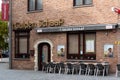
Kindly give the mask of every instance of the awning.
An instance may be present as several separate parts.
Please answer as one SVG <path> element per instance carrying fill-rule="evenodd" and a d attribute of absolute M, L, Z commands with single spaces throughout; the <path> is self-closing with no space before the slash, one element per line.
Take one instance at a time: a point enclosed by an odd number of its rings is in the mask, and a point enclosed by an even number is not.
<path fill-rule="evenodd" d="M 35 28 L 35 29 L 37 33 L 48 32 L 62 32 L 75 31 L 85 31 L 89 30 L 87 31 L 92 30 L 106 30 L 115 29 L 117 24 L 99 24 L 95 25 L 85 25 L 81 26 L 83 25 L 79 26 L 66 26 L 58 27 L 54 27 L 40 28 Z"/>

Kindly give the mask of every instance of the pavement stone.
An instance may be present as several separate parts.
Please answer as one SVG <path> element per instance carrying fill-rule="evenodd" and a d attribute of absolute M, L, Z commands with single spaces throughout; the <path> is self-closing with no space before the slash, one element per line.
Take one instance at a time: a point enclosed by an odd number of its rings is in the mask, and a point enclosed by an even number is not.
<path fill-rule="evenodd" d="M 9 58 L 0 58 L 0 63 L 8 63 L 9 62 Z"/>
<path fill-rule="evenodd" d="M 40 71 L 26 70 L 13 70 L 12 68 L 12 70 L 8 68 L 9 66 L 8 65 L 10 64 L 6 63 L 0 63 L 0 80 L 120 80 L 120 77 L 116 77 L 114 73 L 114 75 L 104 76 L 106 77 L 100 76 L 90 76 L 78 75 L 74 75 L 68 74 L 70 75 L 66 74 L 61 74 L 47 73 Z"/>

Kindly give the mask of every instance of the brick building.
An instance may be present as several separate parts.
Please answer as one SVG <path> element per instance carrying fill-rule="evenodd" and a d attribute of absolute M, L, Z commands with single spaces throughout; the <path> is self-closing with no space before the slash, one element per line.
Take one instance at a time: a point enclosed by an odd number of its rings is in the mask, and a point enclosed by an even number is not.
<path fill-rule="evenodd" d="M 120 3 L 119 0 L 65 0 L 33 0 L 12 0 L 12 54 L 12 68 L 19 69 L 27 69 L 40 70 L 41 68 L 41 63 L 42 61 L 47 62 L 57 61 L 55 62 L 64 61 L 74 61 L 95 62 L 109 62 L 110 64 L 110 71 L 115 73 L 116 65 L 119 61 L 120 51 L 119 40 L 120 42 L 120 31 L 118 23 L 119 23 L 119 15 L 116 13 L 111 11 L 111 7 L 119 7 Z M 109 55 L 108 50 L 111 47 L 112 51 Z"/>

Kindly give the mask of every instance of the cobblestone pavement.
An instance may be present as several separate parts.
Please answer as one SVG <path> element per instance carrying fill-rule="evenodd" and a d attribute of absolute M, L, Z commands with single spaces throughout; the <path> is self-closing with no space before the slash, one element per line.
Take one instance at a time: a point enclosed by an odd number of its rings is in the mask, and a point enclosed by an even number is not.
<path fill-rule="evenodd" d="M 78 75 L 72 75 L 68 74 L 70 75 L 64 74 L 59 74 L 47 73 L 39 71 L 27 70 L 12 70 L 8 69 L 8 63 L 0 63 L 0 80 L 120 80 L 120 77 L 115 77 L 115 75 L 102 77 L 103 76 L 97 76 L 99 77 L 94 76 L 90 76 Z"/>

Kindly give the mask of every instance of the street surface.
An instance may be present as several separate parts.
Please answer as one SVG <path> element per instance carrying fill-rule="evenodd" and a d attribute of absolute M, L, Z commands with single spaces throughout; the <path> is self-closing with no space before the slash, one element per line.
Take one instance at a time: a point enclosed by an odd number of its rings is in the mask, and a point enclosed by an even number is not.
<path fill-rule="evenodd" d="M 97 76 L 90 76 L 78 75 L 74 75 L 68 74 L 70 75 L 64 74 L 59 74 L 47 73 L 39 71 L 27 70 L 11 70 L 7 67 L 9 67 L 8 64 L 9 66 L 8 62 L 2 62 L 4 63 L 0 63 L 0 80 L 120 80 L 120 77 L 116 77 L 114 73 L 114 75 L 105 76 L 105 77 L 100 76 L 96 77 Z"/>

